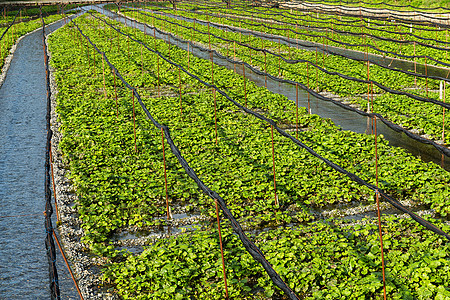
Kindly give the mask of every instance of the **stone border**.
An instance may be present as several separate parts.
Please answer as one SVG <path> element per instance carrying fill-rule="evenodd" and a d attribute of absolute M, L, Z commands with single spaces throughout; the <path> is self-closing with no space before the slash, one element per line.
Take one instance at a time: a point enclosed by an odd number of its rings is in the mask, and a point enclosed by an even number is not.
<path fill-rule="evenodd" d="M 64 158 L 59 150 L 59 142 L 61 141 L 62 135 L 59 129 L 61 125 L 56 112 L 56 100 L 58 91 L 53 67 L 49 66 L 50 76 L 51 100 L 51 128 L 53 132 L 52 141 L 52 149 L 53 165 L 55 181 L 56 196 L 61 223 L 57 227 L 57 231 L 64 251 L 70 263 L 75 276 L 84 299 L 104 299 L 111 300 L 118 299 L 117 295 L 113 295 L 100 289 L 101 279 L 100 267 L 107 262 L 104 258 L 98 257 L 93 257 L 85 244 L 81 242 L 81 237 L 85 234 L 80 226 L 82 223 L 74 206 L 78 198 L 74 192 L 74 188 L 68 178 L 70 172 L 64 162 Z M 46 36 L 45 42 L 48 46 L 48 37 L 59 30 L 59 28 Z M 47 52 L 51 61 L 51 53 Z"/>

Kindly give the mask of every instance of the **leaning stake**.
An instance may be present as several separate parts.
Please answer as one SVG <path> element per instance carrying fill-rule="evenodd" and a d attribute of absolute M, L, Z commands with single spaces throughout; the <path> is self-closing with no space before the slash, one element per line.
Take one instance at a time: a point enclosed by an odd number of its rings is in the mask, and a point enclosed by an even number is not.
<path fill-rule="evenodd" d="M 387 295 L 386 294 L 385 268 L 384 256 L 383 243 L 382 233 L 381 220 L 381 213 L 379 201 L 378 182 L 378 163 L 377 142 L 377 118 L 378 117 L 374 116 L 374 126 L 375 148 L 375 152 L 376 184 L 377 189 L 376 192 L 376 198 L 377 210 L 378 220 L 379 234 L 380 244 L 381 256 L 382 268 L 383 284 L 384 300 L 386 300 Z"/>
<path fill-rule="evenodd" d="M 164 170 L 165 184 L 166 202 L 166 208 L 167 218 L 169 221 L 170 217 L 171 219 L 170 214 L 169 204 L 168 191 L 167 175 L 166 166 L 165 150 L 164 141 L 164 131 L 162 127 L 161 128 L 162 142 L 163 156 Z"/>
<path fill-rule="evenodd" d="M 278 206 L 278 202 L 276 186 L 276 178 L 275 161 L 275 153 L 274 146 L 273 129 L 273 125 L 271 125 L 271 131 L 272 149 L 273 166 L 273 170 L 274 186 L 274 190 L 275 206 Z"/>
<path fill-rule="evenodd" d="M 224 257 L 223 247 L 221 231 L 220 224 L 220 220 L 219 216 L 218 205 L 217 200 L 215 200 L 216 212 L 217 219 L 218 229 L 220 244 L 221 255 L 222 261 L 223 273 L 225 288 L 225 299 L 228 300 L 228 291 L 227 284 L 226 271 Z"/>
<path fill-rule="evenodd" d="M 134 139 L 135 153 L 137 153 L 136 135 L 135 116 L 135 102 L 134 91 L 132 91 L 132 98 L 133 114 L 133 123 L 134 135 Z"/>

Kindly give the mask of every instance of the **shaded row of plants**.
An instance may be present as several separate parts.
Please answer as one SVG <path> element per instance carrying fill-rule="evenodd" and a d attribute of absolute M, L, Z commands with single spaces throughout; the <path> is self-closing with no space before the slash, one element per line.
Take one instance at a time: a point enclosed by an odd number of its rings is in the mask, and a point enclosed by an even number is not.
<path fill-rule="evenodd" d="M 9 29 L 3 37 L 1 41 L 0 60 L 0 68 L 4 66 L 5 59 L 9 54 L 12 46 L 16 43 L 19 38 L 24 35 L 41 27 L 42 25 L 41 21 L 39 18 L 39 8 L 30 12 L 30 16 L 34 16 L 36 19 L 25 22 L 14 23 Z M 63 16 L 59 14 L 55 14 L 44 17 L 45 24 L 49 24 L 63 18 Z M 0 28 L 0 37 L 6 29 L 7 28 Z M 11 20 L 7 19 L 10 23 L 18 11 L 13 11 L 10 13 L 15 13 Z M 19 21 L 19 18 L 16 20 Z"/>
<path fill-rule="evenodd" d="M 280 205 L 274 207 L 270 128 L 243 113 L 216 94 L 218 135 L 215 143 L 214 95 L 194 80 L 126 38 L 117 34 L 98 20 L 82 17 L 76 20 L 82 29 L 138 91 L 153 116 L 171 128 L 173 138 L 190 164 L 208 185 L 225 197 L 232 211 L 250 228 L 266 228 L 263 233 L 254 235 L 255 241 L 274 250 L 270 261 L 297 292 L 307 297 L 320 297 L 324 294 L 333 299 L 349 293 L 336 294 L 347 279 L 346 264 L 336 259 L 337 273 L 323 271 L 327 262 L 331 262 L 326 251 L 331 246 L 341 253 L 356 241 L 371 250 L 370 239 L 356 238 L 352 241 L 340 228 L 329 223 L 315 222 L 308 208 L 352 201 L 371 201 L 372 195 L 278 136 L 274 136 L 276 148 L 277 189 Z M 164 173 L 160 132 L 153 127 L 141 111 L 136 110 L 136 153 L 134 145 L 133 118 L 133 101 L 130 93 L 118 83 L 114 87 L 114 77 L 106 67 L 103 78 L 104 63 L 72 26 L 66 26 L 50 37 L 50 49 L 58 87 L 57 110 L 62 126 L 63 139 L 60 146 L 71 172 L 71 178 L 79 198 L 77 205 L 85 235 L 83 240 L 93 252 L 109 259 L 112 264 L 105 269 L 105 280 L 114 284 L 114 288 L 123 298 L 170 299 L 193 297 L 211 299 L 221 298 L 223 288 L 217 262 L 219 257 L 217 236 L 205 226 L 181 236 L 162 241 L 136 256 L 115 250 L 111 238 L 115 232 L 132 227 L 150 229 L 160 225 L 165 211 Z M 448 174 L 433 164 L 426 164 L 396 148 L 389 147 L 384 139 L 379 136 L 380 177 L 384 189 L 402 199 L 413 197 L 420 203 L 431 201 L 433 206 L 442 213 L 446 213 L 446 205 L 440 205 L 448 192 L 442 186 L 448 185 Z M 299 138 L 325 156 L 353 171 L 365 179 L 374 182 L 373 137 L 341 131 L 329 121 L 299 109 Z M 295 105 L 282 96 L 274 94 L 221 67 L 214 66 L 214 84 L 236 99 L 251 108 L 260 110 L 268 117 L 295 128 L 296 124 Z M 227 231 L 224 238 L 232 296 L 239 298 L 270 297 L 279 293 L 251 260 L 247 259 L 234 235 Z M 178 164 L 174 156 L 166 153 L 170 202 L 209 217 L 214 217 L 213 204 L 200 193 Z M 121 28 L 209 82 L 211 78 L 211 64 L 175 47 L 130 28 Z M 355 284 L 364 296 L 372 297 L 380 293 L 379 263 L 364 250 L 359 257 L 370 257 L 363 271 L 356 273 Z M 441 296 L 448 292 L 438 279 L 442 277 L 438 271 L 423 291 L 407 282 L 400 292 L 393 287 L 389 292 L 393 295 L 418 295 L 425 292 Z M 320 232 L 314 245 L 328 235 L 327 243 L 311 248 L 311 256 L 297 256 L 298 246 L 309 242 L 298 238 Z M 308 272 L 294 272 L 294 265 L 285 265 L 288 257 L 298 257 L 314 270 L 305 280 L 300 277 Z M 415 274 L 413 263 L 422 261 L 421 255 L 415 255 L 405 263 L 405 268 Z M 400 221 L 400 228 L 422 231 L 409 221 Z M 295 229 L 270 229 L 269 225 L 281 226 L 287 223 L 300 225 Z M 362 234 L 376 236 L 369 225 L 362 225 Z M 333 277 L 338 288 L 325 288 Z M 436 241 L 435 248 L 422 250 L 423 256 L 440 247 Z M 440 267 L 447 268 L 448 256 L 443 256 Z M 403 281 L 395 277 L 393 286 L 403 286 Z M 436 192 L 428 192 L 432 186 Z"/>
<path fill-rule="evenodd" d="M 375 85 L 369 87 L 366 83 L 348 80 L 342 76 L 328 74 L 317 68 L 322 68 L 330 72 L 335 72 L 361 80 L 367 80 L 367 63 L 336 56 L 330 56 L 320 53 L 298 49 L 263 40 L 254 36 L 241 35 L 240 33 L 225 32 L 211 26 L 196 24 L 195 28 L 204 34 L 192 31 L 193 23 L 157 15 L 153 16 L 149 13 L 123 12 L 128 15 L 165 30 L 170 31 L 186 40 L 192 40 L 202 43 L 206 49 L 211 41 L 211 46 L 222 54 L 245 62 L 267 72 L 271 75 L 300 82 L 318 92 L 329 92 L 352 104 L 357 104 L 359 109 L 380 113 L 391 121 L 408 129 L 413 129 L 420 134 L 426 134 L 431 139 L 444 141 L 446 136 L 450 134 L 448 122 L 443 122 L 444 109 L 437 105 L 416 100 L 404 95 L 389 94 Z M 412 95 L 448 102 L 449 93 L 444 94 L 445 98 L 440 99 L 440 93 L 435 91 L 439 86 L 439 80 L 418 78 L 370 64 L 369 78 L 393 90 L 404 91 Z M 293 64 L 285 62 L 276 56 L 253 50 L 245 45 L 262 49 L 270 50 L 274 54 L 279 54 L 288 59 L 299 59 L 311 62 Z M 237 42 L 233 44 L 228 43 L 220 38 Z M 182 26 L 167 23 L 161 20 L 166 19 L 171 22 Z"/>

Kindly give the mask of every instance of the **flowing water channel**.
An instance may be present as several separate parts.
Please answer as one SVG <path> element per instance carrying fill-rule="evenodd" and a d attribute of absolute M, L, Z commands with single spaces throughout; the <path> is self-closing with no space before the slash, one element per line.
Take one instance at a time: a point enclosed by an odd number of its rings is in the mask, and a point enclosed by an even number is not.
<path fill-rule="evenodd" d="M 311 112 L 325 118 L 329 118 L 338 126 L 344 130 L 348 130 L 360 133 L 371 133 L 370 121 L 368 117 L 362 116 L 356 113 L 310 95 L 309 100 Z M 401 132 L 396 132 L 380 121 L 377 124 L 377 133 L 383 135 L 385 139 L 389 141 L 390 145 L 403 148 L 415 156 L 420 158 L 426 162 L 433 162 L 444 167 L 446 170 L 450 171 L 450 157 L 444 156 L 435 148 L 431 145 L 421 143 L 409 137 L 405 134 Z M 270 78 L 256 73 L 246 67 L 246 78 L 254 82 L 259 86 L 266 86 L 272 92 L 284 95 L 292 101 L 296 101 L 296 89 L 295 85 L 285 83 L 281 83 Z M 232 63 L 216 55 L 212 55 L 214 63 L 223 66 L 240 74 L 243 75 L 242 65 Z M 123 17 L 111 12 L 96 6 L 92 8 L 105 15 L 130 26 L 130 20 L 126 21 Z M 190 46 L 190 50 L 192 54 L 203 59 L 210 60 L 210 55 L 207 50 L 196 46 L 194 47 Z M 306 91 L 299 89 L 299 106 L 308 107 L 308 94 Z M 187 41 L 181 42 L 177 42 L 172 40 L 172 44 L 176 45 L 184 50 L 188 50 Z M 169 39 L 167 35 L 156 32 L 156 38 L 163 39 L 167 42 Z M 405 68 L 414 67 L 414 63 L 410 62 L 403 62 Z M 434 73 L 442 75 L 445 69 L 435 68 Z M 143 25 L 133 23 L 133 27 L 137 28 L 144 31 Z M 342 52 L 346 49 L 340 49 Z"/>
<path fill-rule="evenodd" d="M 25 37 L 19 42 L 3 85 L 0 89 L 0 299 L 50 299 L 48 262 L 45 245 L 46 232 L 43 213 L 45 206 L 44 190 L 46 127 L 46 103 L 47 99 L 42 34 L 42 28 Z M 60 254 L 57 249 L 57 265 L 62 299 L 79 299 Z M 46 34 L 62 26 L 63 20 L 46 27 Z"/>

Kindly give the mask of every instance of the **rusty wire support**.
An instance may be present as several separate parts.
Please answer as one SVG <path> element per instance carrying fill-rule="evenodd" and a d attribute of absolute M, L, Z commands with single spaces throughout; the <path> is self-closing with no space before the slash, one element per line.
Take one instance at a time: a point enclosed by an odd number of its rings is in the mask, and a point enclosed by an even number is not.
<path fill-rule="evenodd" d="M 443 113 L 442 130 L 442 141 L 445 145 L 445 107 L 443 107 Z M 445 82 L 443 82 L 443 99 L 442 99 L 445 104 L 446 102 L 446 87 L 447 83 Z"/>
<path fill-rule="evenodd" d="M 425 55 L 425 72 L 426 78 L 425 76 L 426 84 L 426 94 L 427 98 L 429 97 L 428 94 L 428 72 L 427 68 L 428 70 L 427 65 L 427 58 Z"/>
<path fill-rule="evenodd" d="M 161 97 L 160 84 L 160 60 L 158 55 L 157 58 L 157 84 L 158 96 Z"/>
<path fill-rule="evenodd" d="M 120 50 L 120 45 L 119 36 L 119 32 L 117 32 L 117 47 L 118 53 Z"/>
<path fill-rule="evenodd" d="M 374 118 L 374 127 L 375 149 L 375 163 L 376 185 L 377 188 L 376 193 L 376 198 L 377 212 L 378 220 L 379 234 L 380 246 L 381 256 L 382 268 L 383 284 L 384 300 L 386 300 L 387 295 L 386 294 L 386 290 L 385 267 L 384 255 L 383 240 L 382 234 L 381 217 L 381 213 L 378 187 L 379 189 L 378 167 L 378 158 L 377 135 L 377 119 L 376 115 L 372 118 Z"/>
<path fill-rule="evenodd" d="M 104 95 L 106 101 L 107 98 L 106 84 L 105 73 L 104 58 L 104 53 L 102 56 L 102 65 L 103 77 L 103 81 Z"/>
<path fill-rule="evenodd" d="M 276 175 L 275 158 L 275 151 L 273 133 L 273 125 L 271 125 L 271 131 L 272 149 L 273 167 L 274 188 L 274 192 L 275 206 L 279 207 L 278 206 L 278 201 L 276 185 Z"/>
<path fill-rule="evenodd" d="M 289 58 L 291 61 L 292 57 L 291 53 L 290 38 L 290 31 L 287 31 L 288 47 Z"/>
<path fill-rule="evenodd" d="M 278 68 L 279 66 L 278 72 L 278 76 L 280 76 L 281 72 L 281 42 L 279 37 L 278 42 L 278 55 L 279 57 L 278 62 L 279 60 Z"/>
<path fill-rule="evenodd" d="M 187 68 L 189 72 L 190 70 L 190 43 L 188 43 L 188 68 Z"/>
<path fill-rule="evenodd" d="M 115 97 L 116 107 L 116 111 L 117 117 L 119 116 L 118 107 L 118 98 L 117 91 L 116 80 L 116 76 L 115 72 L 113 72 L 114 78 L 114 83 Z"/>
<path fill-rule="evenodd" d="M 370 110 L 370 90 L 372 82 L 371 84 L 370 80 L 370 64 L 368 56 L 368 49 L 366 46 L 366 51 L 365 56 L 366 54 L 367 76 L 367 82 L 368 80 L 367 89 L 367 108 L 367 112 L 371 111 Z"/>
<path fill-rule="evenodd" d="M 235 62 L 236 60 L 236 43 L 237 42 L 233 41 L 233 52 L 234 50 L 233 58 Z M 237 64 L 233 63 L 234 67 L 234 72 L 236 72 L 236 65 Z"/>
<path fill-rule="evenodd" d="M 134 139 L 134 143 L 135 153 L 137 153 L 137 148 L 136 137 L 136 133 L 135 116 L 135 99 L 134 92 L 132 89 L 132 99 L 133 115 L 133 123 Z"/>
<path fill-rule="evenodd" d="M 247 107 L 247 96 L 246 81 L 245 69 L 245 65 L 244 64 L 242 65 L 243 69 L 244 85 L 244 91 L 245 103 L 245 107 Z"/>
<path fill-rule="evenodd" d="M 179 85 L 179 94 L 180 110 L 180 114 L 181 118 L 183 114 L 182 103 L 182 92 L 181 75 L 181 70 L 182 69 L 178 68 Z"/>
<path fill-rule="evenodd" d="M 318 76 L 318 68 L 315 68 L 316 72 L 316 92 L 319 92 L 319 86 L 318 81 L 319 83 Z M 316 46 L 315 61 L 316 65 L 318 65 L 318 49 Z"/>
<path fill-rule="evenodd" d="M 89 71 L 91 68 L 90 57 L 90 53 L 88 41 L 86 41 L 87 45 L 86 47 L 88 60 L 89 67 Z"/>
<path fill-rule="evenodd" d="M 214 110 L 215 128 L 215 141 L 216 145 L 218 144 L 218 140 L 217 125 L 217 110 L 216 93 L 216 89 L 212 88 L 212 91 L 214 99 Z M 211 81 L 214 86 L 214 70 L 213 66 L 214 66 L 213 60 L 213 56 L 211 51 L 210 50 L 211 68 Z"/>
<path fill-rule="evenodd" d="M 413 56 L 414 54 L 414 73 L 417 73 L 417 66 L 416 49 L 416 41 L 414 41 Z M 417 86 L 417 76 L 415 76 L 414 79 L 414 84 L 416 88 Z"/>
<path fill-rule="evenodd" d="M 128 34 L 127 37 L 127 42 L 128 56 L 128 62 L 130 65 L 130 39 Z"/>
<path fill-rule="evenodd" d="M 141 43 L 141 50 L 140 48 L 141 52 L 140 50 L 141 54 L 141 75 L 145 74 L 144 73 L 144 65 L 143 50 L 143 46 Z"/>
<path fill-rule="evenodd" d="M 222 263 L 223 271 L 223 275 L 225 287 L 225 299 L 227 300 L 229 299 L 228 292 L 227 282 L 226 271 L 224 256 L 223 245 L 222 237 L 221 233 L 220 220 L 219 216 L 218 203 L 216 199 L 215 201 L 216 213 L 217 219 L 218 231 L 219 235 L 220 247 Z"/>
<path fill-rule="evenodd" d="M 171 218 L 170 210 L 169 205 L 168 189 L 167 172 L 166 161 L 165 152 L 164 135 L 164 131 L 162 127 L 161 128 L 162 143 L 163 155 L 164 170 L 165 186 L 166 202 L 166 206 L 167 220 L 170 220 Z"/>
<path fill-rule="evenodd" d="M 267 72 L 267 65 L 266 52 L 264 52 L 264 60 L 265 64 L 264 68 L 265 76 L 265 86 L 267 89 L 267 74 L 266 76 Z"/>
<path fill-rule="evenodd" d="M 58 238 L 56 235 L 55 231 L 53 229 L 53 235 L 61 254 L 66 265 L 73 281 L 75 286 L 77 290 L 77 292 L 80 298 L 80 300 L 84 300 L 83 296 L 79 287 L 77 280 L 76 280 L 71 268 L 66 257 L 65 253 L 62 248 Z"/>
<path fill-rule="evenodd" d="M 298 118 L 298 83 L 296 83 L 296 99 L 295 103 L 296 109 L 296 137 L 298 140 L 298 127 L 299 123 Z"/>
<path fill-rule="evenodd" d="M 310 63 L 306 62 L 307 72 L 307 86 L 308 92 L 307 90 L 308 98 L 308 113 L 311 114 L 310 99 L 310 94 L 309 89 L 310 91 L 309 78 L 309 64 Z"/>
<path fill-rule="evenodd" d="M 52 184 L 53 192 L 55 207 L 56 214 L 57 218 L 57 223 L 61 222 L 60 221 L 60 216 L 59 212 L 58 207 L 56 196 L 56 186 L 54 176 L 53 159 L 51 142 L 50 140 L 49 145 L 49 155 L 51 174 Z"/>

